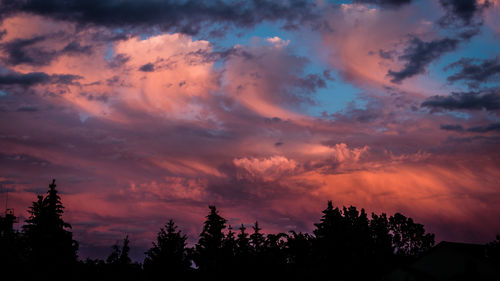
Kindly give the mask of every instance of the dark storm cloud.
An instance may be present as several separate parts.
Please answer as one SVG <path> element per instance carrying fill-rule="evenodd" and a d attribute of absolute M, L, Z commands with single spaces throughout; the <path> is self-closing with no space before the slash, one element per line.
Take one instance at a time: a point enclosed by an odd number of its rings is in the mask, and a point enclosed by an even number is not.
<path fill-rule="evenodd" d="M 480 133 L 484 133 L 493 131 L 500 132 L 500 123 L 493 123 L 483 126 L 477 126 L 469 128 L 467 131 Z"/>
<path fill-rule="evenodd" d="M 395 51 L 385 51 L 381 49 L 379 51 L 379 56 L 384 59 L 387 59 L 392 60 L 394 55 L 395 55 Z"/>
<path fill-rule="evenodd" d="M 489 6 L 489 2 L 487 1 L 483 4 L 479 4 L 477 0 L 441 0 L 439 1 L 445 12 L 445 16 L 440 19 L 439 23 L 443 26 L 465 26 L 477 24 L 480 24 L 480 19 L 475 19 L 478 15 L 484 8 Z"/>
<path fill-rule="evenodd" d="M 463 132 L 468 131 L 466 132 L 481 133 L 485 133 L 494 131 L 496 132 L 500 132 L 500 123 L 492 123 L 487 125 L 481 126 L 477 126 L 471 127 L 465 130 L 462 125 L 458 124 L 442 124 L 439 129 L 450 131 Z"/>
<path fill-rule="evenodd" d="M 31 105 L 24 105 L 17 108 L 18 113 L 19 112 L 34 112 L 38 111 L 38 107 Z"/>
<path fill-rule="evenodd" d="M 154 70 L 154 64 L 152 63 L 148 63 L 143 65 L 139 68 L 139 71 L 148 72 L 153 72 Z"/>
<path fill-rule="evenodd" d="M 41 72 L 32 72 L 24 74 L 20 73 L 12 73 L 8 74 L 0 75 L 0 86 L 15 85 L 26 86 L 30 86 L 38 84 L 66 84 L 66 85 L 75 83 L 75 80 L 81 79 L 82 77 L 77 75 L 65 74 L 57 74 L 49 75 L 45 73 Z"/>
<path fill-rule="evenodd" d="M 496 89 L 492 90 L 488 90 L 477 92 L 463 92 L 453 93 L 448 96 L 441 96 L 437 95 L 429 98 L 420 105 L 423 107 L 427 107 L 436 110 L 444 109 L 447 110 L 500 110 L 500 90 Z"/>
<path fill-rule="evenodd" d="M 297 77 L 295 82 L 295 86 L 308 92 L 315 92 L 317 89 L 322 88 L 326 88 L 326 84 L 325 80 L 319 75 L 317 74 L 309 74 L 302 78 L 301 77 Z"/>
<path fill-rule="evenodd" d="M 413 1 L 411 0 L 356 0 L 353 2 L 358 3 L 373 4 L 378 5 L 382 7 L 393 8 L 398 8 L 402 6 L 410 4 Z"/>
<path fill-rule="evenodd" d="M 109 67 L 114 68 L 119 68 L 129 61 L 130 59 L 131 58 L 124 54 L 118 54 L 116 55 L 108 61 L 108 63 Z"/>
<path fill-rule="evenodd" d="M 73 41 L 69 43 L 61 50 L 60 54 L 61 53 L 68 54 L 86 54 L 88 55 L 92 53 L 92 46 L 88 45 L 83 46 L 77 41 Z"/>
<path fill-rule="evenodd" d="M 479 87 L 479 84 L 492 81 L 500 81 L 500 58 L 496 56 L 496 58 L 480 60 L 479 59 L 463 58 L 456 62 L 448 66 L 446 69 L 454 68 L 458 68 L 459 71 L 455 74 L 448 77 L 447 80 L 451 82 L 454 82 L 462 80 L 468 82 L 469 87 Z"/>
<path fill-rule="evenodd" d="M 35 45 L 47 39 L 45 36 L 36 36 L 31 38 L 25 39 L 16 39 L 6 43 L 1 44 L 0 48 L 8 55 L 3 59 L 5 63 L 12 65 L 29 64 L 39 66 L 48 64 L 57 56 L 57 52 L 44 50 L 43 48 L 37 47 Z"/>
<path fill-rule="evenodd" d="M 0 45 L 0 49 L 4 51 L 6 55 L 3 59 L 4 63 L 11 65 L 27 64 L 35 66 L 41 66 L 50 64 L 55 59 L 62 55 L 74 55 L 83 54 L 90 55 L 92 52 L 92 46 L 88 45 L 83 46 L 76 40 L 70 42 L 63 48 L 59 50 L 50 50 L 36 45 L 47 40 L 54 40 L 54 38 L 50 38 L 50 36 L 35 36 L 30 38 L 18 38 Z"/>
<path fill-rule="evenodd" d="M 456 49 L 460 41 L 459 39 L 445 38 L 428 42 L 423 41 L 417 37 L 413 37 L 410 41 L 408 46 L 405 50 L 403 55 L 398 58 L 402 60 L 406 62 L 402 70 L 398 71 L 388 70 L 388 76 L 392 77 L 391 82 L 395 83 L 399 83 L 406 79 L 424 72 L 429 64 L 440 57 L 445 53 L 453 51 Z"/>
<path fill-rule="evenodd" d="M 239 27 L 248 27 L 267 20 L 284 20 L 287 26 L 297 22 L 302 22 L 314 18 L 312 11 L 315 5 L 312 1 L 294 0 L 283 2 L 261 0 L 245 1 L 168 1 L 146 0 L 142 1 L 128 0 L 110 0 L 106 1 L 98 0 L 8 0 L 2 2 L 3 7 L 2 18 L 22 12 L 46 16 L 54 19 L 74 22 L 84 25 L 91 24 L 112 27 L 134 27 L 138 26 L 145 27 L 158 27 L 163 30 L 175 31 L 190 34 L 197 34 L 200 30 L 204 23 L 233 24 Z"/>
<path fill-rule="evenodd" d="M 441 130 L 454 131 L 460 132 L 464 131 L 464 129 L 462 125 L 458 124 L 441 124 L 440 127 Z"/>

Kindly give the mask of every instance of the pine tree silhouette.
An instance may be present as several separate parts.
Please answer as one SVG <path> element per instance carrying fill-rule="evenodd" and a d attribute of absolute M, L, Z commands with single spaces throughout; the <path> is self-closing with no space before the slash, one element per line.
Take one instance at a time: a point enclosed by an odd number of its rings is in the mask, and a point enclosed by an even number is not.
<path fill-rule="evenodd" d="M 122 242 L 121 247 L 118 242 L 112 246 L 112 251 L 108 257 L 105 264 L 103 270 L 101 267 L 101 271 L 99 278 L 110 280 L 137 280 L 141 273 L 141 268 L 140 264 L 132 262 L 132 261 L 129 255 L 130 251 L 130 240 L 127 234 Z"/>
<path fill-rule="evenodd" d="M 58 272 L 70 269 L 77 261 L 77 257 L 78 243 L 72 239 L 72 234 L 69 230 L 72 226 L 63 220 L 62 217 L 64 210 L 60 197 L 56 188 L 55 180 L 53 180 L 45 197 L 43 195 L 39 195 L 28 211 L 31 215 L 26 221 L 27 224 L 23 226 L 23 233 L 28 244 L 28 258 L 34 269 L 38 271 Z"/>
<path fill-rule="evenodd" d="M 215 206 L 209 206 L 210 211 L 205 222 L 198 242 L 195 247 L 194 261 L 205 278 L 212 279 L 222 273 L 224 269 L 223 258 L 223 245 L 224 235 L 223 231 L 226 227 L 227 220 L 220 216 Z"/>
<path fill-rule="evenodd" d="M 264 235 L 259 231 L 263 230 L 259 227 L 257 220 L 252 228 L 254 231 L 250 236 L 250 242 L 252 246 L 255 255 L 259 255 L 262 252 L 264 244 L 265 239 Z"/>
<path fill-rule="evenodd" d="M 228 275 L 237 274 L 238 270 L 237 271 L 238 264 L 236 259 L 237 243 L 235 236 L 235 234 L 231 225 L 229 225 L 228 228 L 228 232 L 225 237 L 223 243 L 223 257 L 222 261 L 225 266 Z"/>
<path fill-rule="evenodd" d="M 191 263 L 187 254 L 186 244 L 187 236 L 178 231 L 174 222 L 171 218 L 165 226 L 165 228 L 161 228 L 157 236 L 156 242 L 153 242 L 153 247 L 146 252 L 146 257 L 144 261 L 144 268 L 149 278 L 157 280 L 164 279 L 167 275 L 169 280 L 178 280 L 189 271 Z"/>
<path fill-rule="evenodd" d="M 343 235 L 341 230 L 344 226 L 344 222 L 341 211 L 337 208 L 334 208 L 332 201 L 328 201 L 327 208 L 322 211 L 323 215 L 320 220 L 320 223 L 315 224 L 316 228 L 313 232 L 315 236 L 313 243 L 314 258 L 316 261 L 317 265 L 324 274 L 328 272 L 334 271 L 336 266 L 340 263 L 339 255 L 342 248 L 341 244 L 345 238 Z"/>
<path fill-rule="evenodd" d="M 238 233 L 236 243 L 237 247 L 236 248 L 235 257 L 237 264 L 238 271 L 247 271 L 250 266 L 251 254 L 251 247 L 250 242 L 249 235 L 246 231 L 246 228 L 242 223 L 239 229 L 241 231 Z"/>
<path fill-rule="evenodd" d="M 112 246 L 112 251 L 111 253 L 106 260 L 108 264 L 121 265 L 127 265 L 131 263 L 131 260 L 129 256 L 130 248 L 129 244 L 130 242 L 128 235 L 126 235 L 122 243 L 122 247 L 117 243 Z"/>

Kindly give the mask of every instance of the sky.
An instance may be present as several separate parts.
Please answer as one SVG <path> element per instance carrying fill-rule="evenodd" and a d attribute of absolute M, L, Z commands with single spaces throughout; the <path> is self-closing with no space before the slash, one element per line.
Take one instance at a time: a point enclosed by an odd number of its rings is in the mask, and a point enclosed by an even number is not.
<path fill-rule="evenodd" d="M 337 206 L 354 205 L 369 212 L 393 214 L 399 211 L 425 225 L 427 231 L 435 233 L 437 240 L 483 243 L 493 240 L 500 231 L 500 6 L 499 0 L 357 0 L 353 1 L 299 0 L 204 1 L 124 0 L 0 0 L 0 208 L 14 208 L 21 225 L 35 196 L 44 193 L 55 177 L 65 208 L 64 219 L 72 224 L 75 239 L 80 243 L 80 257 L 105 257 L 111 245 L 128 234 L 138 260 L 164 224 L 172 217 L 194 243 L 210 205 L 215 204 L 231 225 L 251 224 L 257 220 L 265 232 L 312 231 L 329 199 Z"/>

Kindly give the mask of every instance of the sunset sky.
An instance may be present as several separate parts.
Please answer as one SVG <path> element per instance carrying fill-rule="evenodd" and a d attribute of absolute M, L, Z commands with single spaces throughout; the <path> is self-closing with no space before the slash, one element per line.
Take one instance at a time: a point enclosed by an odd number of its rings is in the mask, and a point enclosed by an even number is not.
<path fill-rule="evenodd" d="M 65 208 L 64 219 L 72 224 L 75 239 L 80 242 L 80 257 L 101 257 L 109 253 L 111 245 L 128 234 L 137 257 L 149 247 L 160 227 L 172 217 L 195 242 L 210 203 L 216 205 L 233 226 L 259 221 L 265 232 L 311 231 L 330 199 L 336 206 L 353 205 L 370 212 L 403 213 L 424 224 L 427 230 L 436 234 L 436 240 L 483 243 L 492 240 L 500 230 L 500 0 L 357 0 L 353 1 L 301 0 L 206 1 L 120 0 L 0 0 L 0 208 L 4 210 L 8 190 L 8 207 L 14 208 L 21 226 L 36 195 L 45 192 L 52 178 L 56 179 Z"/>

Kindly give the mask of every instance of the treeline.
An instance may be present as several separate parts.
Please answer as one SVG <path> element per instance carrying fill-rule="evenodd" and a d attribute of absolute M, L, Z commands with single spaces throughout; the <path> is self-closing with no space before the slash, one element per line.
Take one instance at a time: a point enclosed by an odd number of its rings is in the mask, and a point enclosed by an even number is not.
<path fill-rule="evenodd" d="M 353 206 L 338 208 L 329 202 L 312 234 L 292 231 L 286 233 L 264 234 L 257 221 L 248 230 L 244 225 L 234 228 L 221 216 L 215 206 L 209 206 L 209 211 L 195 247 L 187 247 L 187 237 L 171 219 L 160 230 L 150 249 L 145 252 L 145 258 L 142 264 L 133 262 L 129 256 L 130 247 L 128 235 L 124 238 L 122 243 L 112 246 L 110 255 L 106 260 L 78 259 L 78 243 L 72 238 L 71 225 L 62 220 L 63 206 L 53 180 L 46 195 L 40 195 L 28 210 L 30 215 L 20 231 L 12 229 L 13 216 L 4 216 L 0 222 L 0 263 L 3 277 L 12 274 L 19 280 L 218 280 L 235 279 L 252 280 L 256 279 L 329 280 L 379 280 L 393 268 L 407 264 L 433 247 L 434 235 L 425 232 L 424 226 L 401 214 L 397 213 L 392 216 L 370 214 Z"/>

